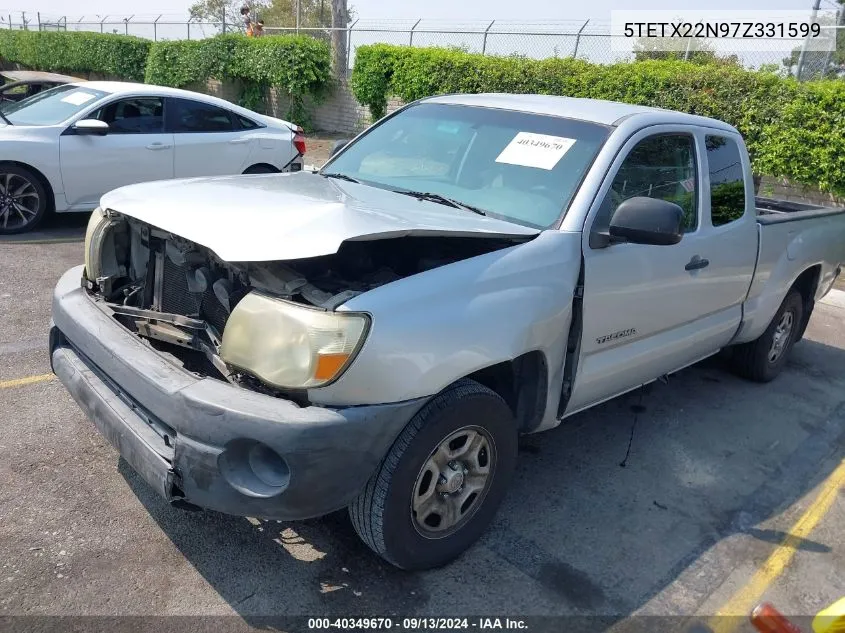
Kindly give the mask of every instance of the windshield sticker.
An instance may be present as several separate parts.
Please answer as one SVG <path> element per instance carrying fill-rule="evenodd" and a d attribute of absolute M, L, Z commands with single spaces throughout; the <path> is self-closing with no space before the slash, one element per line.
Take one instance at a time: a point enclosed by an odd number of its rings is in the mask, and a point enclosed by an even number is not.
<path fill-rule="evenodd" d="M 461 129 L 460 123 L 446 122 L 445 121 L 438 124 L 437 131 L 442 132 L 449 134 L 457 134 Z"/>
<path fill-rule="evenodd" d="M 575 143 L 575 139 L 525 132 L 519 132 L 497 157 L 495 162 L 551 170 Z"/>
<path fill-rule="evenodd" d="M 95 98 L 95 95 L 89 93 L 81 92 L 75 92 L 61 99 L 62 102 L 64 102 L 79 106 L 82 105 Z"/>

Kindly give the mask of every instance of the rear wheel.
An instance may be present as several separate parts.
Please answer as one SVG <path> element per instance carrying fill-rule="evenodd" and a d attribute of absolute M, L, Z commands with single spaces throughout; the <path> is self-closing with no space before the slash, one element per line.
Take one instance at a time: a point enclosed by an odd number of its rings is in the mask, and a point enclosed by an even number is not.
<path fill-rule="evenodd" d="M 29 169 L 13 164 L 2 164 L 0 168 L 0 234 L 9 234 L 25 232 L 33 229 L 40 223 L 47 211 L 47 193 L 41 182 Z"/>
<path fill-rule="evenodd" d="M 757 340 L 735 347 L 732 361 L 733 368 L 736 373 L 746 378 L 760 382 L 768 382 L 775 378 L 781 371 L 785 364 L 787 355 L 797 338 L 803 316 L 803 299 L 798 291 L 790 290 L 765 332 Z"/>
<path fill-rule="evenodd" d="M 480 536 L 490 523 L 504 495 L 515 465 L 517 450 L 517 431 L 511 410 L 497 393 L 472 380 L 461 380 L 434 398 L 411 420 L 361 494 L 349 507 L 351 520 L 358 534 L 371 549 L 393 564 L 404 569 L 424 569 L 441 566 L 461 554 Z"/>

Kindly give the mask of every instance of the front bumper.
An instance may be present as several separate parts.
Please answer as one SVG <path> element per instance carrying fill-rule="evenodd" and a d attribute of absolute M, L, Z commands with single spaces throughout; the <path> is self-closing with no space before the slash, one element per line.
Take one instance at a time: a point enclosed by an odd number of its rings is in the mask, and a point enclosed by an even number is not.
<path fill-rule="evenodd" d="M 101 432 L 150 486 L 168 501 L 187 503 L 231 514 L 285 520 L 303 519 L 323 515 L 345 506 L 358 495 L 402 429 L 423 404 L 424 399 L 384 405 L 341 408 L 300 407 L 290 401 L 264 395 L 214 379 L 199 378 L 172 364 L 101 309 L 80 285 L 82 266 L 65 272 L 54 290 L 50 349 L 53 371 Z"/>

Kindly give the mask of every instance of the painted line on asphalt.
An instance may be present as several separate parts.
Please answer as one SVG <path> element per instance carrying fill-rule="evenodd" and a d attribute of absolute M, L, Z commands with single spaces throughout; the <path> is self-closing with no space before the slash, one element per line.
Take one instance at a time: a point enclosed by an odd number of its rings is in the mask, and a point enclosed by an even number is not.
<path fill-rule="evenodd" d="M 708 623 L 713 633 L 731 633 L 744 623 L 745 619 L 723 616 L 748 616 L 753 608 L 757 605 L 770 585 L 781 576 L 792 561 L 803 539 L 807 538 L 812 531 L 831 509 L 841 488 L 845 485 L 845 460 L 843 460 L 821 485 L 817 496 L 765 562 L 755 573 L 750 580 L 731 597 Z"/>
<path fill-rule="evenodd" d="M 4 381 L 0 381 L 0 389 L 14 388 L 42 382 L 54 379 L 55 375 L 51 373 L 47 374 L 37 375 Z"/>
<path fill-rule="evenodd" d="M 3 240 L 2 243 L 18 245 L 54 244 L 73 243 L 81 243 L 84 241 L 84 237 L 69 237 L 67 238 L 63 238 L 24 240 Z"/>

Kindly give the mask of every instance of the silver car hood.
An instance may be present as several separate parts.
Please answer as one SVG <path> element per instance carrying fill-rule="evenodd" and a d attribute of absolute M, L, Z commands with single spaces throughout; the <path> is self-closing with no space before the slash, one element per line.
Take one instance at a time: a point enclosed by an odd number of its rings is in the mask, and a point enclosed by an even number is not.
<path fill-rule="evenodd" d="M 265 261 L 299 259 L 336 253 L 342 242 L 349 240 L 373 240 L 406 236 L 532 236 L 540 231 L 448 206 L 419 200 L 378 188 L 330 179 L 308 172 L 289 174 L 220 177 L 152 182 L 120 188 L 105 195 L 100 206 L 129 216 L 209 248 L 224 261 Z"/>

